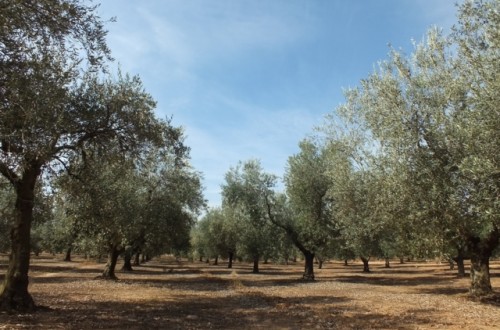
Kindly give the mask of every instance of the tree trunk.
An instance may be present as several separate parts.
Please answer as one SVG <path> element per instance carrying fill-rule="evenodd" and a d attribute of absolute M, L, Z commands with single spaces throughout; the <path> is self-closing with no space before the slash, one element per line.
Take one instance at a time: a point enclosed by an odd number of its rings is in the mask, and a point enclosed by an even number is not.
<path fill-rule="evenodd" d="M 117 280 L 117 278 L 115 274 L 115 270 L 117 262 L 117 260 L 119 256 L 121 251 L 115 246 L 112 246 L 108 254 L 108 260 L 103 272 L 100 278 L 113 280 Z"/>
<path fill-rule="evenodd" d="M 228 264 L 228 268 L 232 268 L 233 258 L 234 255 L 233 252 L 229 252 Z"/>
<path fill-rule="evenodd" d="M 399 263 L 402 264 L 404 264 L 405 263 L 404 258 L 405 257 L 400 257 L 399 259 Z"/>
<path fill-rule="evenodd" d="M 471 260 L 470 275 L 471 279 L 470 294 L 473 296 L 484 296 L 493 293 L 493 290 L 491 284 L 489 270 L 489 260 L 492 253 L 499 244 L 500 242 L 500 232 L 496 227 L 487 238 L 482 238 L 472 236 L 467 238 L 468 250 L 471 255 Z"/>
<path fill-rule="evenodd" d="M 346 259 L 344 259 L 344 266 L 348 266 L 348 260 Z"/>
<path fill-rule="evenodd" d="M 30 168 L 25 171 L 23 178 L 16 186 L 15 221 L 11 229 L 10 237 L 11 239 L 11 251 L 9 259 L 9 265 L 3 283 L 0 295 L 0 310 L 34 311 L 36 307 L 33 299 L 28 290 L 29 279 L 28 275 L 30 260 L 30 233 L 33 216 L 34 189 L 37 178 L 40 172 L 38 168 Z"/>
<path fill-rule="evenodd" d="M 322 267 L 324 262 L 325 261 L 321 258 L 316 259 L 318 260 L 318 269 L 322 269 Z"/>
<path fill-rule="evenodd" d="M 203 260 L 203 258 L 200 254 L 199 261 L 200 262 L 204 261 Z"/>
<path fill-rule="evenodd" d="M 66 250 L 66 254 L 64 260 L 64 261 L 69 262 L 73 261 L 71 260 L 71 256 L 72 248 L 70 247 Z"/>
<path fill-rule="evenodd" d="M 314 260 L 315 254 L 309 251 L 303 251 L 303 252 L 305 259 L 305 265 L 303 277 L 304 280 L 309 280 L 313 281 L 315 279 L 314 274 Z"/>
<path fill-rule="evenodd" d="M 490 294 L 493 292 L 490 280 L 489 267 L 489 257 L 478 257 L 473 255 L 471 258 L 471 281 L 470 294 L 474 296 L 482 296 Z"/>
<path fill-rule="evenodd" d="M 218 257 L 217 255 L 214 259 L 214 261 L 213 265 L 218 265 Z"/>
<path fill-rule="evenodd" d="M 132 256 L 129 252 L 125 252 L 124 255 L 124 263 L 121 269 L 123 271 L 133 271 L 131 260 L 132 260 Z"/>
<path fill-rule="evenodd" d="M 363 265 L 363 272 L 367 273 L 370 272 L 369 265 L 369 258 L 364 257 L 360 257 L 361 261 L 362 259 Z"/>
<path fill-rule="evenodd" d="M 253 268 L 252 272 L 255 273 L 259 273 L 259 256 L 254 256 L 253 261 Z"/>
<path fill-rule="evenodd" d="M 137 252 L 134 257 L 134 260 L 133 265 L 136 266 L 140 266 L 140 252 Z"/>
<path fill-rule="evenodd" d="M 390 268 L 390 259 L 389 258 L 385 258 L 385 268 Z"/>
<path fill-rule="evenodd" d="M 457 257 L 453 258 L 453 261 L 455 261 L 457 265 L 458 270 L 457 275 L 459 277 L 465 277 L 465 273 L 464 256 L 460 254 Z"/>

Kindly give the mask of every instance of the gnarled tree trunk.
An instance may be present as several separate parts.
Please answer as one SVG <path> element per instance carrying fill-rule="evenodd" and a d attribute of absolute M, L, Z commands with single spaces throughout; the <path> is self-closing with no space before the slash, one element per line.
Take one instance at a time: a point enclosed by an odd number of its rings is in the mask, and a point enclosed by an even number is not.
<path fill-rule="evenodd" d="M 121 269 L 123 271 L 133 271 L 132 264 L 132 254 L 129 252 L 125 252 L 123 257 L 124 259 L 124 263 Z"/>
<path fill-rule="evenodd" d="M 70 246 L 66 251 L 66 252 L 65 256 L 64 261 L 69 262 L 71 262 L 72 261 L 71 256 L 72 249 Z"/>
<path fill-rule="evenodd" d="M 322 269 L 324 261 L 324 259 L 322 258 L 317 258 L 318 262 L 318 269 Z"/>
<path fill-rule="evenodd" d="M 369 258 L 362 256 L 359 258 L 362 260 L 363 264 L 363 272 L 367 273 L 370 272 L 369 265 L 369 259 L 371 258 L 367 257 Z"/>
<path fill-rule="evenodd" d="M 134 257 L 134 260 L 133 265 L 136 266 L 140 266 L 140 252 L 137 252 Z"/>
<path fill-rule="evenodd" d="M 315 254 L 309 251 L 305 250 L 303 252 L 305 259 L 305 265 L 303 277 L 304 280 L 309 280 L 313 281 L 315 279 L 314 274 L 314 260 Z"/>
<path fill-rule="evenodd" d="M 492 231 L 491 231 L 488 237 L 482 239 L 478 237 L 472 236 L 467 239 L 468 246 L 467 246 L 471 256 L 471 262 L 470 273 L 471 279 L 470 294 L 473 296 L 484 296 L 493 293 L 493 290 L 491 285 L 489 269 L 489 260 L 492 253 L 499 244 L 500 240 L 500 231 L 496 228 Z"/>
<path fill-rule="evenodd" d="M 253 261 L 253 268 L 252 272 L 255 273 L 259 273 L 259 256 L 254 256 Z"/>
<path fill-rule="evenodd" d="M 117 278 L 115 274 L 115 270 L 118 258 L 121 252 L 116 246 L 111 246 L 109 251 L 108 254 L 108 259 L 103 272 L 100 278 L 113 280 L 117 280 Z"/>
<path fill-rule="evenodd" d="M 482 296 L 487 295 L 493 292 L 490 279 L 489 268 L 489 257 L 483 256 L 476 256 L 472 255 L 471 260 L 471 281 L 470 294 L 474 296 Z"/>
<path fill-rule="evenodd" d="M 0 309 L 5 310 L 32 311 L 36 308 L 34 301 L 28 290 L 28 286 L 29 282 L 28 275 L 30 260 L 30 233 L 33 216 L 34 190 L 36 180 L 41 170 L 36 167 L 26 169 L 22 180 L 15 183 L 16 196 L 15 211 L 15 221 L 11 230 L 11 251 L 9 259 L 9 265 L 5 276 L 0 295 Z"/>
<path fill-rule="evenodd" d="M 460 254 L 457 257 L 453 258 L 453 261 L 456 262 L 458 270 L 457 275 L 459 277 L 465 277 L 465 273 L 464 256 Z"/>

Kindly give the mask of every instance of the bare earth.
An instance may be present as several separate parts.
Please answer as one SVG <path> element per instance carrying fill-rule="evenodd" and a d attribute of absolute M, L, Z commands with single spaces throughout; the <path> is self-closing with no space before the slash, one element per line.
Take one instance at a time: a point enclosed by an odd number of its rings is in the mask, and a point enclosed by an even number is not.
<path fill-rule="evenodd" d="M 440 264 L 432 262 L 392 263 L 389 269 L 384 268 L 382 262 L 372 262 L 372 274 L 362 274 L 360 263 L 353 263 L 346 267 L 340 262 L 327 262 L 322 270 L 316 270 L 317 282 L 306 282 L 299 280 L 303 265 L 261 265 L 261 274 L 252 274 L 250 264 L 236 263 L 233 269 L 227 269 L 225 262 L 217 266 L 202 263 L 178 262 L 169 257 L 159 258 L 137 267 L 130 273 L 117 272 L 120 281 L 95 280 L 105 265 L 76 258 L 74 262 L 62 262 L 62 256 L 42 256 L 32 258 L 30 290 L 40 310 L 32 314 L 14 314 L 0 313 L 0 329 L 304 329 L 500 329 L 500 300 L 498 295 L 483 301 L 473 301 L 467 297 L 469 278 L 459 279 L 446 263 Z M 500 262 L 495 260 L 492 264 L 492 283 L 498 292 L 500 288 Z M 0 275 L 5 273 L 7 258 L 0 255 Z"/>

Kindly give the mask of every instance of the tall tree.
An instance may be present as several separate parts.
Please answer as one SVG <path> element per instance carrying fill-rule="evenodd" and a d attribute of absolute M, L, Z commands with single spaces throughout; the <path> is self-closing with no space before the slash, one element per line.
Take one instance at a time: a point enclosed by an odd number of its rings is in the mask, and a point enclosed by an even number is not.
<path fill-rule="evenodd" d="M 498 143 L 500 137 L 498 132 L 500 95 L 496 68 L 500 67 L 498 1 L 466 1 L 459 10 L 459 23 L 453 35 L 447 38 L 438 29 L 432 29 L 423 42 L 417 45 L 413 54 L 409 57 L 393 49 L 388 60 L 381 63 L 377 71 L 361 82 L 361 86 L 346 93 L 347 104 L 338 109 L 338 113 L 364 126 L 379 143 L 378 151 L 392 160 L 386 173 L 402 169 L 400 185 L 408 188 L 414 198 L 406 215 L 423 229 L 432 228 L 430 239 L 445 228 L 450 232 L 441 237 L 463 241 L 471 255 L 471 295 L 485 295 L 492 292 L 489 274 L 489 259 L 500 240 L 500 218 L 498 214 L 498 198 L 500 189 Z"/>
<path fill-rule="evenodd" d="M 77 0 L 0 1 L 0 116 L 0 172 L 11 184 L 15 192 L 14 221 L 11 231 L 11 252 L 9 266 L 0 293 L 0 309 L 33 310 L 36 306 L 28 290 L 28 272 L 30 256 L 30 233 L 33 216 L 35 186 L 42 172 L 53 173 L 67 165 L 70 158 L 86 155 L 82 151 L 87 145 L 114 138 L 125 149 L 136 149 L 145 140 L 161 142 L 162 127 L 168 126 L 166 122 L 156 119 L 153 111 L 155 103 L 143 89 L 138 78 L 120 77 L 117 82 L 99 79 L 99 72 L 110 55 L 104 39 L 106 34 L 102 21 L 95 13 L 95 7 L 84 4 Z"/>

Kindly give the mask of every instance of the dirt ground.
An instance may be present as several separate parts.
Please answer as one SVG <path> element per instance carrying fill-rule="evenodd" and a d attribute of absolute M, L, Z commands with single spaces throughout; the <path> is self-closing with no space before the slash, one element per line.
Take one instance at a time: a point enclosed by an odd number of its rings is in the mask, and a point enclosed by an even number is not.
<path fill-rule="evenodd" d="M 250 264 L 236 262 L 233 269 L 227 269 L 223 262 L 216 266 L 203 263 L 178 262 L 169 257 L 159 258 L 137 267 L 130 273 L 118 272 L 119 281 L 96 280 L 105 264 L 86 261 L 78 257 L 72 262 L 62 262 L 62 256 L 43 255 L 32 259 L 30 290 L 40 310 L 31 314 L 14 314 L 0 313 L 0 329 L 371 329 L 500 329 L 500 300 L 498 295 L 486 301 L 473 301 L 467 297 L 469 278 L 456 278 L 456 271 L 450 271 L 447 263 L 424 262 L 392 263 L 390 269 L 384 268 L 383 262 L 371 262 L 372 274 L 362 274 L 362 264 L 354 262 L 347 266 L 340 262 L 327 262 L 322 270 L 316 270 L 317 281 L 312 282 L 301 281 L 302 263 L 294 265 L 261 265 L 261 274 L 252 274 Z M 492 266 L 492 285 L 500 292 L 500 261 L 493 261 Z M 6 256 L 0 256 L 0 275 L 5 273 L 7 261 Z"/>

